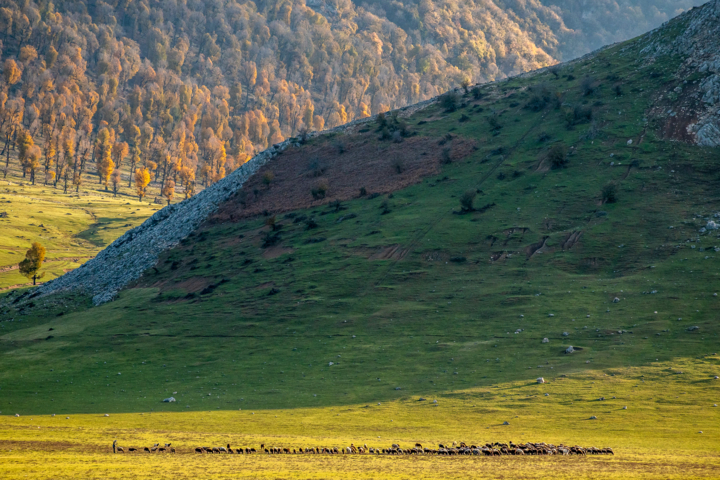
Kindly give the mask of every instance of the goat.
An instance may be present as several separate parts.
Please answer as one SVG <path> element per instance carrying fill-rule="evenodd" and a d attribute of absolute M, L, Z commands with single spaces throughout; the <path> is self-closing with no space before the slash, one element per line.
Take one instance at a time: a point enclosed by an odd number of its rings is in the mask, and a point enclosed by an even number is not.
<path fill-rule="evenodd" d="M 117 449 L 117 453 L 124 453 L 124 451 L 123 447 L 118 446 Z"/>

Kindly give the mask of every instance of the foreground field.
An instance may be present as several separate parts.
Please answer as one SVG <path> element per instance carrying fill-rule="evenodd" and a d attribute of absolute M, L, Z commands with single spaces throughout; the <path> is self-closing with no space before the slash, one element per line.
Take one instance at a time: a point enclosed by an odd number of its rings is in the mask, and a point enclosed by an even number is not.
<path fill-rule="evenodd" d="M 712 406 L 717 400 L 717 381 L 706 375 L 708 369 L 717 368 L 717 356 L 683 362 L 684 375 L 674 374 L 663 363 L 640 369 L 617 369 L 610 373 L 591 371 L 576 376 L 545 378 L 549 383 L 515 382 L 430 396 L 423 402 L 415 396 L 379 404 L 303 409 L 214 411 L 177 413 L 164 412 L 100 415 L 41 415 L 0 417 L 0 477 L 11 478 L 214 478 L 546 478 L 718 478 L 720 474 L 720 409 Z M 346 446 L 352 443 L 386 448 L 395 442 L 407 447 L 419 442 L 428 447 L 453 441 L 488 442 L 513 440 L 614 447 L 616 456 L 560 457 L 417 457 L 294 455 L 197 455 L 193 447 L 204 445 L 258 448 L 260 444 L 289 447 Z M 111 443 L 116 437 L 120 446 L 147 446 L 168 442 L 177 448 L 178 454 L 111 454 Z"/>

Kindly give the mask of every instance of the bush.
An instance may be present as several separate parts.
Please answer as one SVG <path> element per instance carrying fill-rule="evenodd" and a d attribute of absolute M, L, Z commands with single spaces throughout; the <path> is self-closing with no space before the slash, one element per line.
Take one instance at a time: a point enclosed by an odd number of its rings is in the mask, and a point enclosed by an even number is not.
<path fill-rule="evenodd" d="M 446 112 L 454 112 L 457 108 L 459 101 L 457 94 L 453 91 L 449 91 L 442 96 L 440 100 L 440 105 L 444 108 Z"/>
<path fill-rule="evenodd" d="M 391 212 L 390 207 L 388 200 L 384 200 L 380 205 L 381 213 L 381 215 L 385 215 Z"/>
<path fill-rule="evenodd" d="M 272 171 L 268 171 L 263 174 L 262 182 L 268 187 L 269 187 L 271 183 L 274 179 L 274 174 Z"/>
<path fill-rule="evenodd" d="M 311 190 L 311 193 L 314 199 L 316 199 L 316 200 L 325 198 L 328 188 L 329 188 L 326 182 L 320 182 L 316 187 Z"/>
<path fill-rule="evenodd" d="M 403 160 L 399 158 L 395 158 L 392 163 L 392 166 L 398 175 L 399 174 L 403 173 L 405 170 L 405 166 Z"/>
<path fill-rule="evenodd" d="M 365 196 L 367 195 L 367 191 L 365 187 L 361 187 L 360 190 L 360 196 Z"/>
<path fill-rule="evenodd" d="M 474 211 L 474 200 L 476 196 L 476 190 L 468 190 L 461 196 L 460 200 L 461 208 L 463 212 L 470 212 Z"/>
<path fill-rule="evenodd" d="M 448 164 L 452 163 L 451 152 L 450 148 L 445 148 L 442 150 L 441 163 L 444 164 Z"/>
<path fill-rule="evenodd" d="M 567 165 L 567 156 L 568 150 L 566 146 L 562 143 L 557 143 L 552 146 L 548 153 L 546 158 L 550 161 L 552 169 L 562 168 Z"/>
<path fill-rule="evenodd" d="M 581 84 L 581 90 L 584 96 L 588 96 L 595 92 L 597 85 L 596 80 L 592 77 L 587 76 L 582 79 Z"/>
<path fill-rule="evenodd" d="M 602 192 L 601 190 L 602 202 L 603 204 L 610 203 L 615 203 L 617 200 L 617 186 L 613 183 L 609 183 L 603 187 Z"/>
<path fill-rule="evenodd" d="M 394 143 L 400 143 L 404 142 L 403 137 L 400 131 L 394 131 L 392 134 L 392 139 Z"/>
<path fill-rule="evenodd" d="M 479 100 L 483 98 L 484 95 L 483 94 L 480 88 L 481 87 L 474 87 L 471 92 L 472 92 L 472 95 L 475 100 Z"/>

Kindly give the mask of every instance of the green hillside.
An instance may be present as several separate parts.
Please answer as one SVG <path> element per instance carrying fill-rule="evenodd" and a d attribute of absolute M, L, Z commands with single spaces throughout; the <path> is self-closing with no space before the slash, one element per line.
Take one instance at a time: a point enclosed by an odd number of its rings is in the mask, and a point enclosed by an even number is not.
<path fill-rule="evenodd" d="M 478 397 L 494 385 L 583 375 L 621 375 L 633 366 L 659 382 L 647 402 L 665 405 L 681 389 L 690 402 L 710 402 L 720 374 L 716 292 L 720 291 L 717 231 L 699 233 L 718 210 L 719 152 L 662 137 L 664 122 L 650 113 L 661 94 L 702 79 L 674 77 L 684 58 L 666 56 L 649 65 L 640 53 L 642 41 L 620 44 L 576 63 L 468 91 L 401 118 L 389 117 L 344 133 L 318 137 L 280 155 L 214 217 L 113 302 L 93 309 L 84 297 L 38 299 L 29 304 L 6 304 L 2 311 L 0 410 L 21 413 L 171 411 L 316 407 L 380 403 L 396 399 Z M 373 169 L 334 188 L 341 176 L 333 167 L 375 161 Z M 306 173 L 292 178 L 286 155 L 308 164 Z M 460 199 L 473 191 L 473 211 L 462 211 Z M 267 215 L 250 216 L 255 205 L 276 205 Z M 391 192 L 394 175 L 410 186 Z M 666 30 L 672 36 L 683 29 L 682 18 Z M 409 152 L 431 163 L 410 165 Z M 414 182 L 411 172 L 436 171 Z M 299 185 L 292 195 L 283 185 Z M 160 403 L 172 394 L 177 403 Z"/>

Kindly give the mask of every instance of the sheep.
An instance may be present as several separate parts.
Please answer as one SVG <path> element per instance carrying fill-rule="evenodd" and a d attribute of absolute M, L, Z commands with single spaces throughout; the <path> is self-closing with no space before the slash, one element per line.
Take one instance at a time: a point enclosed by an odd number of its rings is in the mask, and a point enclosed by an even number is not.
<path fill-rule="evenodd" d="M 170 452 L 171 454 L 175 454 L 176 452 L 176 451 L 175 447 L 170 447 Z"/>
<path fill-rule="evenodd" d="M 133 447 L 128 447 L 128 452 L 136 452 L 137 450 L 137 448 Z"/>
<path fill-rule="evenodd" d="M 150 449 L 148 447 L 144 447 L 143 449 L 145 453 L 150 453 Z"/>
<path fill-rule="evenodd" d="M 118 446 L 117 449 L 117 453 L 124 453 L 124 451 L 123 447 Z"/>
<path fill-rule="evenodd" d="M 166 447 L 158 447 L 157 450 L 160 454 L 160 452 L 165 453 L 166 451 Z"/>

